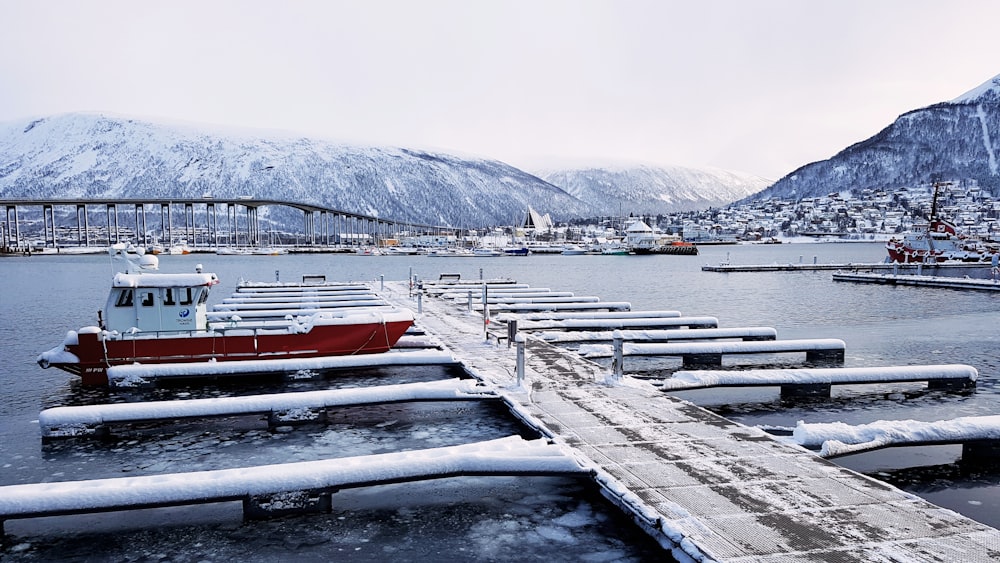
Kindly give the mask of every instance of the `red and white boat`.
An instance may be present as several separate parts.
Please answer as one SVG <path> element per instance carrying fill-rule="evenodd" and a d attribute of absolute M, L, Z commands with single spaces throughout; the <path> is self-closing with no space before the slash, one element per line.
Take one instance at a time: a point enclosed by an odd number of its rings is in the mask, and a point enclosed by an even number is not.
<path fill-rule="evenodd" d="M 954 224 L 937 216 L 937 205 L 938 189 L 948 183 L 939 182 L 934 185 L 934 190 L 930 220 L 926 228 L 906 233 L 902 238 L 892 238 L 885 244 L 890 262 L 908 263 L 993 262 L 998 253 L 998 248 L 986 244 L 980 240 L 959 234 Z"/>
<path fill-rule="evenodd" d="M 885 244 L 890 262 L 909 263 L 990 262 L 997 253 L 997 248 L 991 248 L 979 240 L 959 235 L 953 223 L 940 219 L 933 219 L 926 230 L 906 233 L 902 238 L 892 238 Z"/>
<path fill-rule="evenodd" d="M 116 365 L 299 358 L 379 353 L 389 350 L 414 322 L 412 310 L 386 306 L 319 309 L 298 317 L 248 323 L 235 316 L 223 323 L 210 323 L 206 302 L 211 288 L 220 282 L 214 273 L 169 274 L 157 272 L 157 257 L 149 255 L 128 256 L 120 247 L 114 250 L 128 265 L 125 272 L 114 276 L 103 316 L 98 314 L 99 326 L 87 326 L 67 334 L 63 344 L 41 354 L 37 361 L 42 368 L 56 367 L 81 377 L 83 383 L 89 385 L 107 384 L 107 368 Z"/>

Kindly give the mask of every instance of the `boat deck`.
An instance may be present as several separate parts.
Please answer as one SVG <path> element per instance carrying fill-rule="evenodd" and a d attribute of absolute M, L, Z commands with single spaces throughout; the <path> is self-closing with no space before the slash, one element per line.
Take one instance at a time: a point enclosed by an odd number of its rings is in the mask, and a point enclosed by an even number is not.
<path fill-rule="evenodd" d="M 1000 532 L 893 487 L 831 463 L 797 446 L 783 443 L 760 430 L 744 426 L 631 379 L 611 385 L 608 370 L 570 352 L 534 338 L 526 338 L 525 383 L 519 387 L 515 380 L 516 350 L 486 337 L 481 317 L 468 313 L 464 306 L 435 299 L 424 299 L 418 325 L 441 341 L 477 377 L 495 385 L 518 416 L 558 442 L 570 446 L 593 470 L 607 497 L 626 510 L 680 560 L 716 561 L 995 561 L 1000 559 Z M 386 298 L 402 305 L 414 305 L 404 284 L 387 286 Z"/>

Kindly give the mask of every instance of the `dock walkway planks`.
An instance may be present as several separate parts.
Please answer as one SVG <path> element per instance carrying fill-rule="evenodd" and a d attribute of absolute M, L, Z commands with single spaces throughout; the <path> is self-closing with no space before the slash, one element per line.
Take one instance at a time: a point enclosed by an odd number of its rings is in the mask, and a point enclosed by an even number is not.
<path fill-rule="evenodd" d="M 995 561 L 1000 559 L 1000 532 L 878 481 L 833 464 L 792 445 L 782 443 L 761 430 L 746 427 L 633 380 L 617 385 L 606 384 L 607 370 L 573 353 L 532 338 L 527 339 L 525 388 L 515 387 L 515 350 L 485 342 L 481 319 L 450 302 L 425 298 L 418 324 L 441 341 L 478 377 L 496 386 L 517 415 L 591 462 L 606 494 L 683 561 L 775 562 L 904 560 L 909 561 Z M 394 294 L 407 295 L 400 285 Z"/>

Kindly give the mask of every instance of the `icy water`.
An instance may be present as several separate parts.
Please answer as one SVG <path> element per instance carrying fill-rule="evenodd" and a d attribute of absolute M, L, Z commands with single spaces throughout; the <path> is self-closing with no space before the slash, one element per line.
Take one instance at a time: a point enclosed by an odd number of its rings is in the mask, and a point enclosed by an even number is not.
<path fill-rule="evenodd" d="M 632 302 L 634 309 L 680 309 L 684 314 L 717 316 L 721 326 L 774 326 L 781 338 L 832 337 L 847 342 L 846 366 L 967 363 L 980 370 L 978 390 L 968 393 L 925 391 L 923 384 L 835 387 L 832 400 L 781 401 L 777 389 L 692 391 L 678 395 L 746 424 L 791 427 L 798 421 L 863 423 L 881 419 L 933 420 L 996 413 L 1000 295 L 939 289 L 874 286 L 832 282 L 830 271 L 720 274 L 700 271 L 701 265 L 718 263 L 877 262 L 885 255 L 880 244 L 803 244 L 702 247 L 700 256 L 553 256 L 458 258 L 333 255 L 240 256 L 195 255 L 162 257 L 162 271 L 192 271 L 199 262 L 222 279 L 210 302 L 227 297 L 239 279 L 293 281 L 305 274 L 325 274 L 330 281 L 403 280 L 412 272 L 428 280 L 450 271 L 471 278 L 509 277 L 531 285 Z M 341 457 L 461 444 L 516 434 L 532 435 L 499 406 L 489 403 L 405 404 L 335 410 L 327 423 L 271 431 L 255 416 L 136 427 L 119 431 L 111 440 L 41 443 L 36 417 L 41 409 L 66 404 L 182 398 L 435 380 L 456 375 L 441 368 L 426 367 L 362 372 L 288 384 L 264 380 L 253 385 L 213 384 L 125 392 L 82 389 L 66 373 L 36 367 L 37 354 L 60 343 L 65 332 L 93 322 L 104 301 L 112 269 L 107 256 L 38 256 L 0 259 L 3 284 L 0 294 L 0 485 L 189 471 Z M 584 480 L 573 478 L 480 478 L 451 479 L 338 492 L 332 513 L 245 523 L 238 503 L 6 522 L 10 540 L 0 553 L 3 560 L 151 561 L 304 560 L 609 561 L 663 559 L 663 552 Z M 967 466 L 960 461 L 960 445 L 893 449 L 840 458 L 836 462 L 884 480 L 989 525 L 1000 526 L 1000 468 Z M 649 374 L 670 366 L 636 366 Z M 755 360 L 726 360 L 727 364 L 752 364 Z"/>

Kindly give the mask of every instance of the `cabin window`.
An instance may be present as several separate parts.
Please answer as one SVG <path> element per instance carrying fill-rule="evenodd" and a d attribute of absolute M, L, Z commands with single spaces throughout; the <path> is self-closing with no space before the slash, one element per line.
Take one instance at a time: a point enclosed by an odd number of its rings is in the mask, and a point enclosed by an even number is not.
<path fill-rule="evenodd" d="M 174 291 L 173 288 L 166 288 L 164 292 L 164 304 L 170 306 L 175 305 Z"/>
<path fill-rule="evenodd" d="M 192 290 L 191 288 L 179 288 L 180 296 L 180 305 L 191 305 L 193 301 Z"/>
<path fill-rule="evenodd" d="M 133 293 L 131 289 L 125 289 L 120 292 L 116 301 L 116 307 L 131 307 L 133 304 Z"/>
<path fill-rule="evenodd" d="M 141 302 L 142 306 L 146 307 L 150 307 L 154 305 L 154 297 L 152 291 L 144 291 L 140 292 L 141 298 Z"/>
<path fill-rule="evenodd" d="M 198 299 L 198 304 L 203 304 L 207 301 L 209 293 L 207 289 L 204 289 L 200 291 Z"/>

